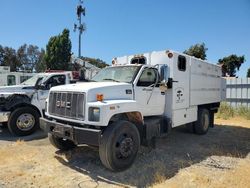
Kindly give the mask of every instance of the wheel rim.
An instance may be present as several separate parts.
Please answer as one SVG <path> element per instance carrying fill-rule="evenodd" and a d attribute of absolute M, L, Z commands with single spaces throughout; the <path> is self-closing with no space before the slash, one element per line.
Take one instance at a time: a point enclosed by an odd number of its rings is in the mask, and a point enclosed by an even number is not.
<path fill-rule="evenodd" d="M 34 127 L 35 123 L 35 119 L 33 115 L 28 113 L 24 113 L 26 114 L 21 114 L 17 119 L 16 124 L 19 129 L 25 131 L 31 130 Z"/>
<path fill-rule="evenodd" d="M 121 135 L 115 145 L 116 154 L 116 158 L 121 159 L 125 159 L 130 157 L 131 156 L 132 156 L 134 148 L 134 142 L 132 138 L 132 137 L 127 134 L 122 134 L 124 135 Z"/>
<path fill-rule="evenodd" d="M 207 130 L 209 126 L 209 117 L 206 113 L 203 117 L 203 124 L 204 130 Z"/>

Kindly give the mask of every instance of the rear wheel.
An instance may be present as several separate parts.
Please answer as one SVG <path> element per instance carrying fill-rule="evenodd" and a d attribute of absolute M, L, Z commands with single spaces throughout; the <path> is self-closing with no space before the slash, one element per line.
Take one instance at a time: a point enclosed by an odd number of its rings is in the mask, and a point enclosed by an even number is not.
<path fill-rule="evenodd" d="M 99 148 L 99 152 L 100 158 L 104 166 L 113 171 L 121 171 L 126 169 L 130 167 L 134 161 L 138 152 L 140 144 L 140 137 L 139 132 L 135 125 L 133 123 L 126 121 L 119 121 L 113 123 L 106 128 L 101 138 L 101 142 Z"/>
<path fill-rule="evenodd" d="M 198 110 L 198 119 L 195 123 L 194 128 L 196 134 L 206 134 L 209 128 L 211 119 L 210 117 L 210 113 L 208 109 L 202 108 Z"/>
<path fill-rule="evenodd" d="M 74 144 L 75 143 L 69 140 L 64 140 L 64 139 L 51 134 L 52 133 L 48 133 L 48 137 L 51 144 L 58 149 L 63 150 L 69 150 L 74 148 L 77 146 Z"/>
<path fill-rule="evenodd" d="M 21 107 L 19 108 L 18 108 L 12 112 L 9 118 L 8 124 L 8 128 L 12 134 L 19 136 L 26 136 L 31 134 L 36 131 L 39 127 L 39 118 L 40 116 L 38 112 L 34 109 L 30 107 Z"/>

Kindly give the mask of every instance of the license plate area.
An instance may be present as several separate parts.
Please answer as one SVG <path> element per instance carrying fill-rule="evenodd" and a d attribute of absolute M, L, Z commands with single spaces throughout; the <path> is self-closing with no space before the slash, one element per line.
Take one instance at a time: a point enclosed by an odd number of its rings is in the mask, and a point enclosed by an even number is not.
<path fill-rule="evenodd" d="M 73 140 L 73 128 L 70 126 L 65 126 L 57 125 L 52 129 L 52 133 L 57 136 L 62 138 L 67 139 Z"/>

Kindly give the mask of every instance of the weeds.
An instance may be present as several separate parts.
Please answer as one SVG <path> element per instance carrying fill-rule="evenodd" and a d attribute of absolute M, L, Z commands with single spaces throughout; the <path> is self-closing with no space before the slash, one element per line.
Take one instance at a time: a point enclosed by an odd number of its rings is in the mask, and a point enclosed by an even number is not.
<path fill-rule="evenodd" d="M 224 102 L 222 102 L 218 111 L 217 116 L 218 118 L 227 119 L 234 117 L 235 113 L 235 109 L 226 103 Z"/>
<path fill-rule="evenodd" d="M 233 107 L 231 106 L 225 102 L 222 102 L 219 109 L 217 115 L 216 113 L 217 118 L 221 118 L 226 120 L 234 117 L 235 116 L 240 116 L 246 119 L 250 120 L 250 108 L 246 107 L 247 106 L 243 106 Z"/>
<path fill-rule="evenodd" d="M 245 106 L 241 106 L 237 108 L 236 109 L 238 115 L 243 117 L 249 120 L 250 120 L 250 108 L 249 108 Z"/>

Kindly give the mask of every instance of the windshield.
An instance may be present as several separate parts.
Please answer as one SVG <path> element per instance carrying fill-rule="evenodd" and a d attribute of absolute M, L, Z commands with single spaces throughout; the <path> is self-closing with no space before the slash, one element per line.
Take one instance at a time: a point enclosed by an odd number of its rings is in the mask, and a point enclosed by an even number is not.
<path fill-rule="evenodd" d="M 122 82 L 131 83 L 133 80 L 136 74 L 140 68 L 140 66 L 117 66 L 113 67 L 108 67 L 104 69 L 103 69 L 96 75 L 92 78 L 92 81 L 101 82 L 109 81 L 118 82 Z"/>
<path fill-rule="evenodd" d="M 47 76 L 44 75 L 38 74 L 34 76 L 22 83 L 20 84 L 23 85 L 35 86 L 35 85 L 39 79 L 41 81 L 47 79 L 45 77 Z"/>

